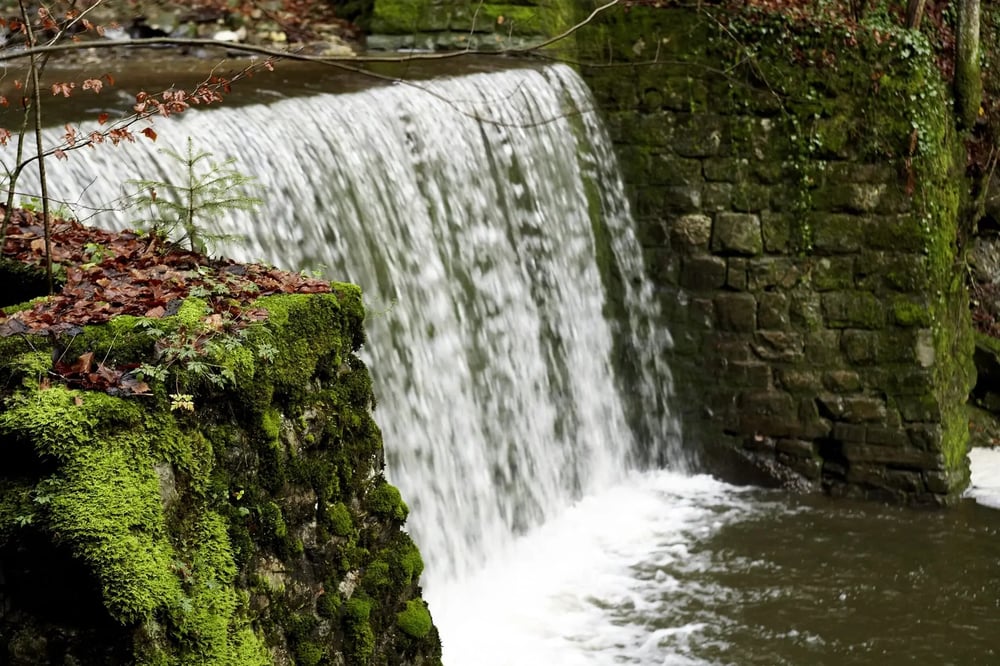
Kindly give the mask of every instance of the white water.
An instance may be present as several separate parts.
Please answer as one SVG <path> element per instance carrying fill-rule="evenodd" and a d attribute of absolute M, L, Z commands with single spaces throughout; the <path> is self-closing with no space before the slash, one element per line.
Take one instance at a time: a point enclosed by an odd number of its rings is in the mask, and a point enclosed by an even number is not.
<path fill-rule="evenodd" d="M 183 154 L 187 139 L 261 180 L 266 207 L 253 216 L 239 213 L 221 221 L 218 231 L 242 233 L 250 242 L 227 252 L 292 268 L 323 266 L 328 277 L 360 283 L 370 304 L 368 356 L 380 402 L 376 415 L 388 447 L 388 474 L 412 506 L 409 525 L 428 565 L 423 582 L 443 638 L 447 665 L 687 664 L 685 642 L 700 631 L 696 622 L 652 629 L 626 609 L 666 613 L 656 596 L 671 587 L 671 567 L 697 565 L 686 557 L 689 544 L 741 511 L 736 492 L 709 480 L 664 472 L 637 475 L 637 459 L 668 460 L 681 470 L 676 423 L 669 413 L 670 375 L 662 359 L 670 341 L 657 315 L 607 136 L 590 108 L 589 94 L 570 68 L 552 67 L 434 81 L 434 95 L 396 87 L 194 114 L 158 124 L 160 142 Z M 117 200 L 128 177 L 179 179 L 179 167 L 148 145 L 81 153 L 50 167 L 52 183 L 79 183 L 81 192 L 63 191 L 60 196 L 95 208 Z M 610 294 L 597 265 L 602 252 L 618 274 Z M 604 315 L 612 300 L 623 303 L 626 316 L 616 324 Z M 127 226 L 130 213 L 100 217 L 103 226 Z M 639 372 L 629 379 L 612 365 L 616 354 Z M 640 562 L 664 563 L 651 577 L 633 568 Z M 593 233 L 603 225 L 611 239 L 609 253 Z"/>
<path fill-rule="evenodd" d="M 473 575 L 428 591 L 436 620 L 445 631 L 445 662 L 452 665 L 505 666 L 595 666 L 617 664 L 672 666 L 706 663 L 691 655 L 692 648 L 704 644 L 707 622 L 717 621 L 711 612 L 696 620 L 692 608 L 710 608 L 726 596 L 724 589 L 683 579 L 712 567 L 711 553 L 696 548 L 723 525 L 742 518 L 755 509 L 753 503 L 741 497 L 741 491 L 704 476 L 687 476 L 667 471 L 630 474 L 623 482 L 593 494 L 511 544 Z"/>

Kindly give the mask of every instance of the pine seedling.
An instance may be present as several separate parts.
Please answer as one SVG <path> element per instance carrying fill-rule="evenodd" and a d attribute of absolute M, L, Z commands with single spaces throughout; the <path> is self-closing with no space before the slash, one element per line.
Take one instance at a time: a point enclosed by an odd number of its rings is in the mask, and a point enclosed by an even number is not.
<path fill-rule="evenodd" d="M 185 183 L 179 184 L 165 181 L 141 179 L 127 181 L 137 190 L 131 205 L 146 209 L 150 215 L 145 219 L 136 221 L 137 226 L 150 232 L 154 236 L 180 244 L 186 244 L 192 251 L 207 254 L 211 245 L 234 238 L 230 235 L 207 232 L 206 221 L 232 210 L 254 210 L 263 202 L 260 198 L 238 194 L 242 187 L 257 183 L 257 179 L 240 173 L 233 168 L 234 158 L 220 163 L 212 161 L 210 152 L 195 150 L 189 137 L 185 156 L 167 149 L 166 154 L 181 163 L 185 170 Z"/>

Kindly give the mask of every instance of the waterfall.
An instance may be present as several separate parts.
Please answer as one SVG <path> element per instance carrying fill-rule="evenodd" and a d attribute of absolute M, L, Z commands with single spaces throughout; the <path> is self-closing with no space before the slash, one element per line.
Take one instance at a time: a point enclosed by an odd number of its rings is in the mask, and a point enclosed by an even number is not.
<path fill-rule="evenodd" d="M 670 344 L 642 270 L 642 251 L 633 234 L 628 208 L 607 135 L 592 108 L 591 94 L 568 66 L 552 66 L 434 80 L 419 90 L 400 84 L 357 93 L 289 99 L 266 105 L 196 112 L 157 122 L 158 142 L 74 152 L 67 161 L 48 164 L 57 195 L 85 209 L 105 207 L 121 197 L 121 183 L 131 178 L 181 180 L 181 168 L 158 149 L 166 147 L 183 154 L 187 140 L 258 179 L 265 205 L 255 213 L 236 212 L 217 222 L 215 232 L 240 234 L 247 242 L 224 248 L 225 254 L 294 269 L 322 270 L 327 277 L 361 284 L 369 307 L 367 358 L 373 374 L 390 480 L 400 487 L 411 508 L 409 526 L 427 561 L 426 587 L 465 575 L 510 544 L 513 536 L 542 523 L 577 500 L 621 480 L 629 469 L 652 460 L 682 467 L 676 424 L 669 411 L 670 376 L 663 357 Z M 94 218 L 101 226 L 131 226 L 131 212 L 111 211 Z"/>

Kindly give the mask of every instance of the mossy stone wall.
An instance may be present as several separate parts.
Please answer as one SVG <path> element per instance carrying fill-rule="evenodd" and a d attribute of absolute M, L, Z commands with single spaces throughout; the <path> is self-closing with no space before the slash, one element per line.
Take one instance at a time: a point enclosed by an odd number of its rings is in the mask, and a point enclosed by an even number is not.
<path fill-rule="evenodd" d="M 837 494 L 928 504 L 951 502 L 967 482 L 965 401 L 972 379 L 972 335 L 956 243 L 963 186 L 963 152 L 953 129 L 950 100 L 924 37 L 887 22 L 855 29 L 794 24 L 775 16 L 637 7 L 628 12 L 613 10 L 577 36 L 584 73 L 605 115 L 618 152 L 646 255 L 675 344 L 672 361 L 686 437 L 703 449 L 710 468 L 755 469 L 784 482 Z"/>
<path fill-rule="evenodd" d="M 430 50 L 445 49 L 500 50 L 519 47 L 539 42 L 541 37 L 558 34 L 568 26 L 576 11 L 576 3 L 571 0 L 521 0 L 509 2 L 482 2 L 478 0 L 376 0 L 368 38 L 368 48 L 395 50 L 416 48 Z"/>

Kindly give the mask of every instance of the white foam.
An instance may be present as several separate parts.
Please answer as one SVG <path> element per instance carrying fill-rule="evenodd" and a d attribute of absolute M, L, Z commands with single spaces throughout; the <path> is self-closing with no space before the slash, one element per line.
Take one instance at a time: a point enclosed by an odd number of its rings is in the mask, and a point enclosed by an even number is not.
<path fill-rule="evenodd" d="M 979 503 L 992 508 L 1000 509 L 1000 448 L 990 448 L 976 447 L 971 449 L 968 454 L 971 468 L 971 481 L 970 486 L 966 492 L 966 496 L 973 498 Z"/>
<path fill-rule="evenodd" d="M 691 597 L 710 599 L 719 591 L 684 578 L 710 567 L 710 553 L 700 553 L 697 545 L 720 527 L 746 516 L 754 508 L 740 490 L 705 476 L 685 476 L 665 471 L 631 475 L 622 483 L 585 499 L 515 542 L 503 552 L 492 553 L 482 569 L 467 578 L 429 586 L 426 593 L 442 636 L 445 662 L 451 666 L 590 666 L 617 664 L 664 666 L 704 664 L 689 653 L 707 625 L 676 607 L 690 608 Z"/>

